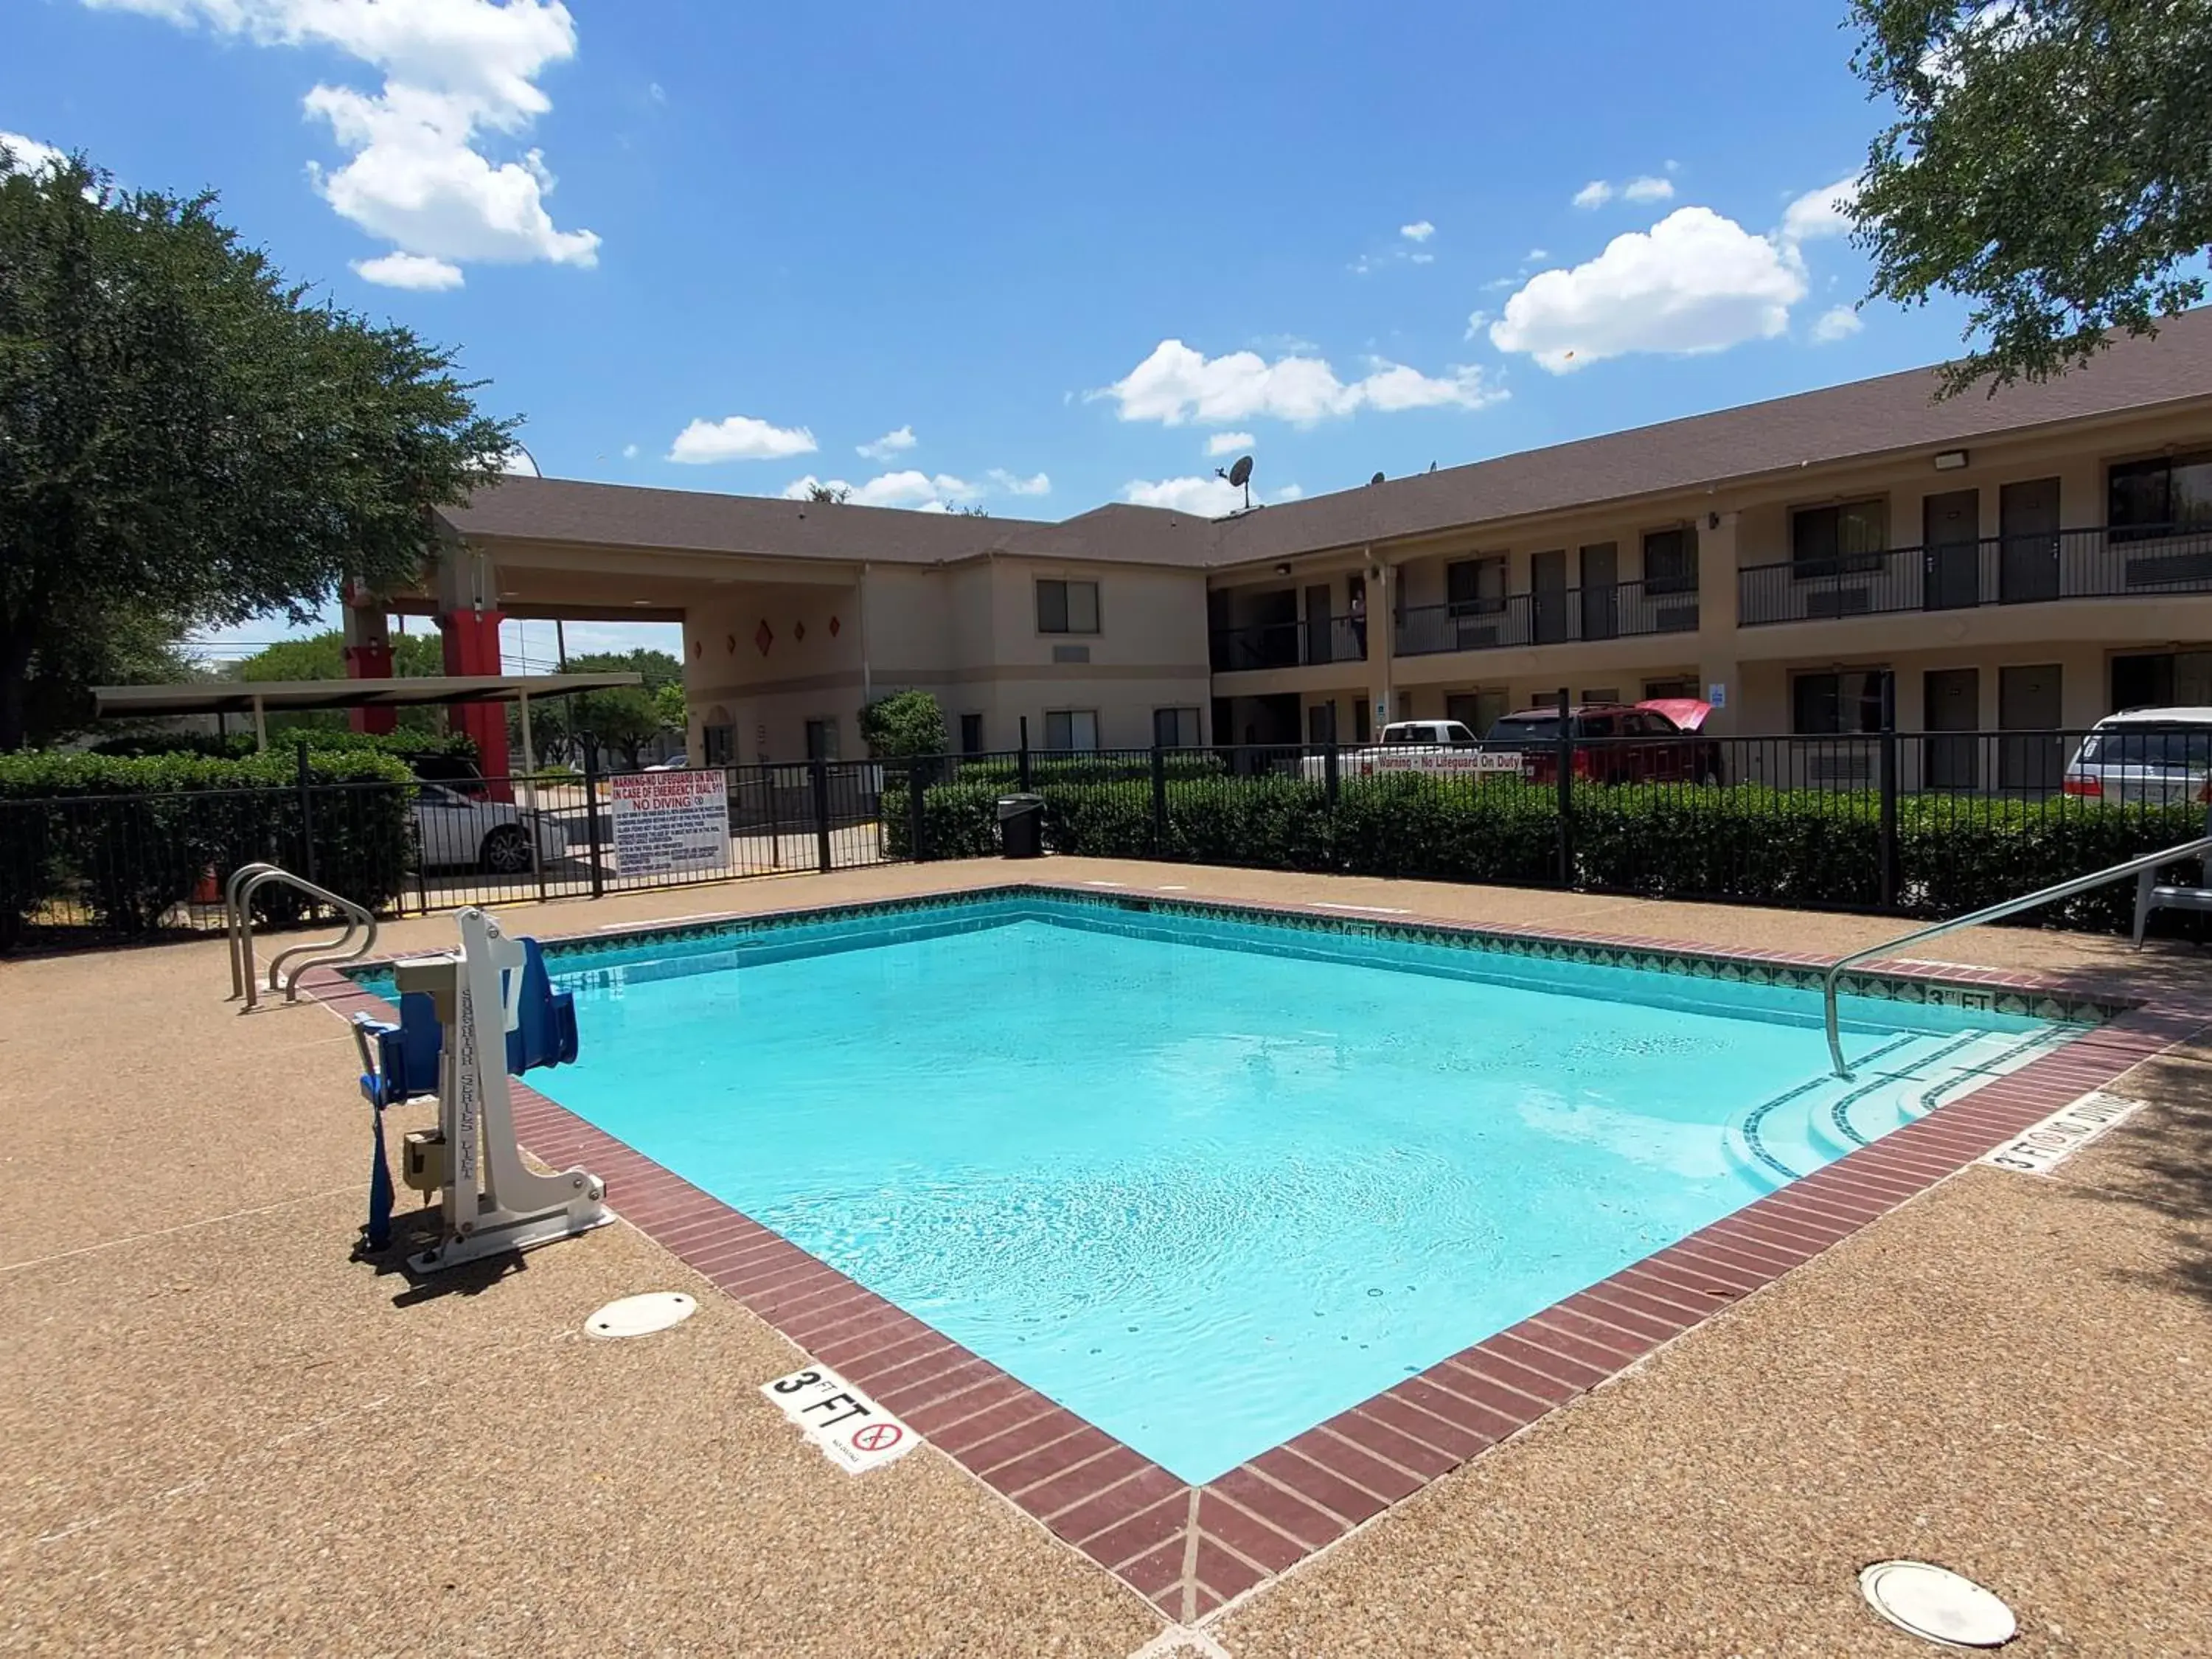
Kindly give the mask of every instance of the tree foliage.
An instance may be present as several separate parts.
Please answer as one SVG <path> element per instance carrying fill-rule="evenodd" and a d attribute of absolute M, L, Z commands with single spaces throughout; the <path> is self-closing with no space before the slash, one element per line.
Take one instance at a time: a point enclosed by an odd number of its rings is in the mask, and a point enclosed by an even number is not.
<path fill-rule="evenodd" d="M 908 690 L 875 701 L 863 708 L 860 720 L 860 733 L 872 757 L 878 758 L 943 755 L 949 748 L 948 729 L 945 715 L 934 696 L 925 690 Z"/>
<path fill-rule="evenodd" d="M 215 216 L 215 198 L 121 191 L 80 160 L 24 172 L 0 155 L 0 750 L 66 728 L 83 710 L 83 687 L 130 654 L 128 641 L 280 611 L 305 622 L 350 577 L 374 589 L 413 580 L 434 545 L 428 507 L 456 501 L 496 477 L 514 424 L 479 415 L 448 351 L 313 301 Z"/>
<path fill-rule="evenodd" d="M 275 682 L 346 678 L 343 630 L 334 629 L 295 640 L 276 641 L 234 665 L 232 672 L 243 681 Z M 444 673 L 442 642 L 433 635 L 404 635 L 392 638 L 393 676 L 399 678 L 437 677 Z M 350 720 L 344 711 L 319 710 L 270 714 L 265 723 L 271 732 L 326 733 L 349 728 Z M 394 711 L 399 731 L 428 734 L 444 730 L 444 711 L 425 707 L 403 707 Z"/>
<path fill-rule="evenodd" d="M 538 754 L 544 757 L 582 744 L 634 770 L 642 763 L 643 750 L 665 730 L 683 728 L 683 665 L 674 655 L 657 649 L 639 648 L 623 653 L 582 653 L 568 658 L 567 672 L 573 673 L 635 672 L 641 676 L 642 684 L 532 701 L 532 740 Z M 510 723 L 510 738 L 519 744 L 519 714 Z"/>
<path fill-rule="evenodd" d="M 1875 138 L 1854 211 L 1857 242 L 1874 255 L 1873 295 L 1917 306 L 1941 288 L 1970 301 L 1969 340 L 1982 343 L 1947 369 L 1944 392 L 2045 379 L 2087 362 L 2116 333 L 2154 333 L 2156 321 L 2200 301 L 2205 282 L 2189 268 L 2212 240 L 2212 0 L 1853 0 L 1859 43 L 1852 64 L 1876 95 L 1893 100 L 1899 117 Z"/>

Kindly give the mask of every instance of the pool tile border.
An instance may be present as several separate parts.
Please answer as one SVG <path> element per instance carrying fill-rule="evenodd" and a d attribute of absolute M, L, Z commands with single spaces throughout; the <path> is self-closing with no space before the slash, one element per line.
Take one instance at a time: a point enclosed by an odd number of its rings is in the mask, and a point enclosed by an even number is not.
<path fill-rule="evenodd" d="M 1848 975 L 1853 992 L 1927 1000 L 1929 992 L 1963 994 L 1999 1011 L 2101 1020 L 2067 1042 L 1328 1419 L 1200 1486 L 1194 1486 L 848 1277 L 517 1080 L 513 1090 L 518 1135 L 529 1152 L 556 1168 L 582 1163 L 603 1178 L 618 1214 L 811 1356 L 818 1357 L 916 1427 L 941 1451 L 1177 1623 L 1194 1624 L 1455 1470 L 1640 1364 L 1653 1352 L 1950 1176 L 2054 1110 L 2208 1025 L 2207 1013 L 2170 1003 L 2128 1001 L 2106 987 L 1994 971 L 1917 968 Z M 1465 943 L 1680 973 L 1816 986 L 1826 963 L 1814 956 L 1694 949 L 1663 940 L 1459 925 L 1427 918 L 1371 921 L 1309 908 L 1103 895 L 1030 881 L 905 899 L 559 938 L 564 949 L 620 948 L 682 936 L 1035 895 L 1440 943 Z M 311 971 L 301 988 L 342 1015 L 390 1007 L 353 980 L 328 969 Z"/>

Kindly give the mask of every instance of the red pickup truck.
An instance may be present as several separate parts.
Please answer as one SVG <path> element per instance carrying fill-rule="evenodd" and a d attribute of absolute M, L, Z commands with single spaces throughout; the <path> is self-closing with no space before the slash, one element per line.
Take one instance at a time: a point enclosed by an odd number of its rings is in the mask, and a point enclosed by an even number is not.
<path fill-rule="evenodd" d="M 1570 734 L 1577 742 L 1572 764 L 1576 778 L 1607 784 L 1653 781 L 1718 784 L 1726 781 L 1720 743 L 1698 734 L 1712 709 L 1702 700 L 1655 699 L 1637 704 L 1582 704 L 1569 708 Z M 1534 708 L 1510 714 L 1494 722 L 1482 745 L 1492 753 L 1519 752 L 1524 780 L 1541 784 L 1556 781 L 1560 718 L 1557 708 Z"/>

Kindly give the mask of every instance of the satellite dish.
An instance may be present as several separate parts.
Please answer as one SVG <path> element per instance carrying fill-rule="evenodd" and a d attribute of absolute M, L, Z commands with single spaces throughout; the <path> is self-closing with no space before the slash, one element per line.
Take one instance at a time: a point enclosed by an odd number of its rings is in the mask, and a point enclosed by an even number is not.
<path fill-rule="evenodd" d="M 1229 470 L 1215 469 L 1216 476 L 1224 479 L 1233 487 L 1243 489 L 1244 493 L 1244 509 L 1249 511 L 1251 505 L 1249 483 L 1254 465 L 1253 457 L 1247 455 L 1238 459 Z"/>
<path fill-rule="evenodd" d="M 1378 485 L 1385 482 L 1385 474 L 1378 470 L 1370 480 L 1370 486 Z"/>

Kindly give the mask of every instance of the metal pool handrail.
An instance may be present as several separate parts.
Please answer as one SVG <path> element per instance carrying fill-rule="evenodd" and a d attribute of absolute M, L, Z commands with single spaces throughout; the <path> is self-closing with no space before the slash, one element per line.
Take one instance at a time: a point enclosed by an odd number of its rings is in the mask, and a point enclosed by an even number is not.
<path fill-rule="evenodd" d="M 1848 1080 L 1853 1076 L 1844 1057 L 1839 1036 L 1838 981 L 1844 971 L 1866 961 L 1890 955 L 1899 949 L 1964 928 L 1997 921 L 2042 905 L 2082 893 L 2170 863 L 2212 853 L 2212 836 L 2208 836 L 1935 924 L 1839 958 L 1826 969 L 1824 987 L 1826 1031 L 1835 1076 Z"/>
<path fill-rule="evenodd" d="M 242 994 L 250 1011 L 258 1000 L 253 968 L 251 908 L 254 891 L 271 881 L 282 882 L 337 910 L 345 919 L 345 930 L 337 939 L 291 945 L 273 957 L 266 974 L 270 990 L 283 989 L 288 1000 L 295 1000 L 298 980 L 311 968 L 356 960 L 367 955 L 374 946 L 379 926 L 374 915 L 360 904 L 304 879 L 271 863 L 260 862 L 244 866 L 232 874 L 226 889 L 227 927 L 231 951 L 234 996 Z M 318 951 L 284 975 L 283 964 L 294 957 Z"/>

